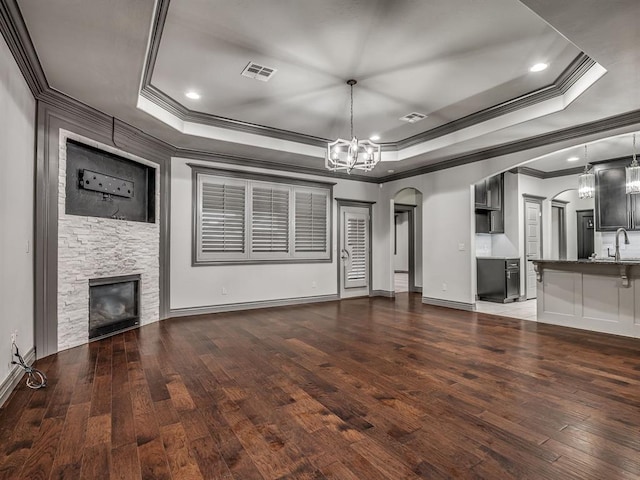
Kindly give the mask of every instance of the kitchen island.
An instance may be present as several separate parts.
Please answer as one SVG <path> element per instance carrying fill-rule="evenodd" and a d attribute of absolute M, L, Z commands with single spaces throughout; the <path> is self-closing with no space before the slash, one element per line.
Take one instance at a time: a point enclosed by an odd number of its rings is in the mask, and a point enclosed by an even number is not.
<path fill-rule="evenodd" d="M 533 260 L 535 270 L 537 274 L 537 320 L 540 322 L 632 337 L 640 338 L 640 260 L 619 260 L 597 259 L 593 260 Z"/>

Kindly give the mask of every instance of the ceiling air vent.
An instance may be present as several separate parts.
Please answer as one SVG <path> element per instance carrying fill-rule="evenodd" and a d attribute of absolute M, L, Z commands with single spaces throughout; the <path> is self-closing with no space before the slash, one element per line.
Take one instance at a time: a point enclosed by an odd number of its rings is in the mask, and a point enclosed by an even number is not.
<path fill-rule="evenodd" d="M 427 115 L 416 112 L 412 112 L 400 118 L 399 120 L 404 121 L 410 123 L 415 123 L 427 117 Z"/>
<path fill-rule="evenodd" d="M 249 62 L 249 63 L 242 72 L 241 75 L 250 78 L 266 82 L 277 72 L 277 69 L 264 66 L 253 62 Z"/>

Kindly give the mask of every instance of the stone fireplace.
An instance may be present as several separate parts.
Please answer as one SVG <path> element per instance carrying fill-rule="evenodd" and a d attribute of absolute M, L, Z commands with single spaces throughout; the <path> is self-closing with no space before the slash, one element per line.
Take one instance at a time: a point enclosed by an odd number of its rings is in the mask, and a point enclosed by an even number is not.
<path fill-rule="evenodd" d="M 159 204 L 159 168 L 157 164 L 70 132 L 60 130 L 58 208 L 58 351 L 86 343 L 90 340 L 140 325 L 151 323 L 159 320 Z M 124 220 L 120 217 L 108 218 L 66 214 L 67 139 L 113 154 L 128 160 L 154 168 L 155 182 L 154 222 L 147 222 Z"/>

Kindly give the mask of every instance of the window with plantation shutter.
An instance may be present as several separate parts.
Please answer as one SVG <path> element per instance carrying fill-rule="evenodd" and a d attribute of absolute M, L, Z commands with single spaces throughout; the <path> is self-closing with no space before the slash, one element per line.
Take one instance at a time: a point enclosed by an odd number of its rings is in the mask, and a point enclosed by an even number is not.
<path fill-rule="evenodd" d="M 251 235 L 251 253 L 289 253 L 289 231 L 290 217 L 289 206 L 290 188 L 272 185 L 253 185 L 252 192 Z"/>
<path fill-rule="evenodd" d="M 246 214 L 246 184 L 227 179 L 202 178 L 200 182 L 200 203 L 198 223 L 199 255 L 200 259 L 213 258 L 244 258 L 246 251 Z"/>
<path fill-rule="evenodd" d="M 209 265 L 235 263 L 292 262 L 331 262 L 331 213 L 332 189 L 331 184 L 240 172 L 231 172 L 192 165 L 194 186 L 194 233 L 192 258 L 194 265 Z"/>
<path fill-rule="evenodd" d="M 328 193 L 325 191 L 315 191 L 307 189 L 296 189 L 295 194 L 295 253 L 301 253 L 326 252 L 328 245 L 328 205 Z"/>

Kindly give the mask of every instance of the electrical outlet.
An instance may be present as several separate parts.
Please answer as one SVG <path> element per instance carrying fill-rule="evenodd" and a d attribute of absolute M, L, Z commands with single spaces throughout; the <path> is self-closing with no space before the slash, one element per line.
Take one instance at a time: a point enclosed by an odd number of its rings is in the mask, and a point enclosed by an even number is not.
<path fill-rule="evenodd" d="M 228 293 L 228 291 L 226 287 L 222 287 L 221 293 L 223 294 L 221 295 L 227 295 Z"/>
<path fill-rule="evenodd" d="M 442 283 L 442 291 L 447 291 L 447 285 L 446 283 Z"/>
<path fill-rule="evenodd" d="M 459 243 L 458 246 L 458 250 L 460 251 L 464 251 L 465 249 L 465 244 L 463 243 Z"/>

